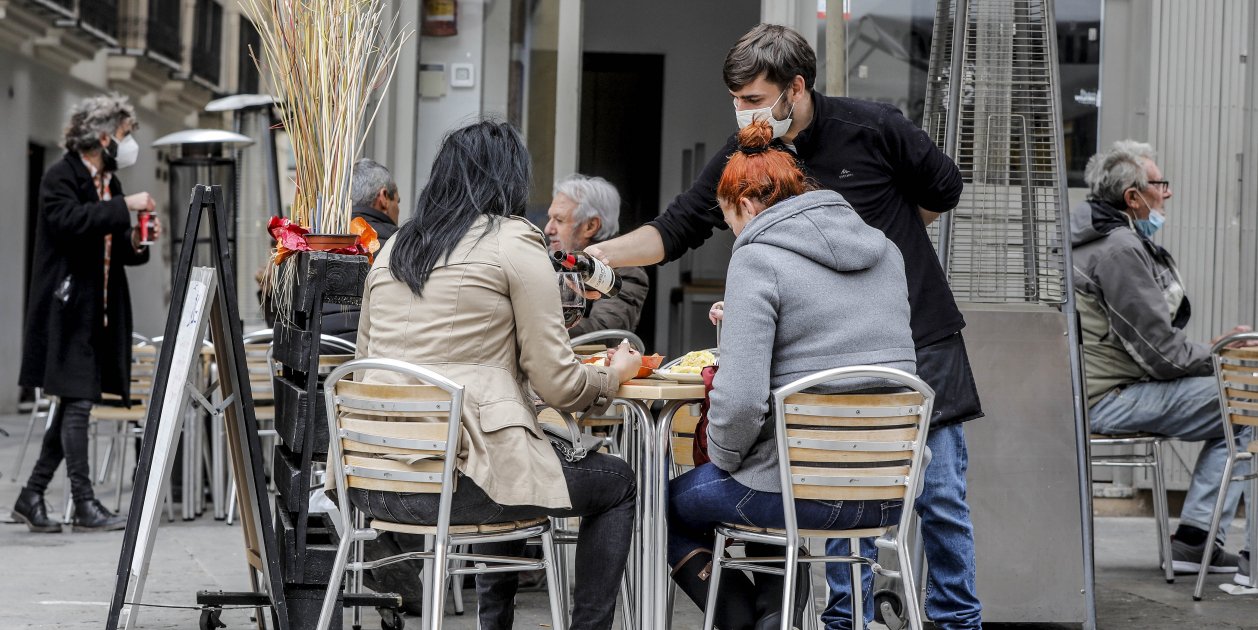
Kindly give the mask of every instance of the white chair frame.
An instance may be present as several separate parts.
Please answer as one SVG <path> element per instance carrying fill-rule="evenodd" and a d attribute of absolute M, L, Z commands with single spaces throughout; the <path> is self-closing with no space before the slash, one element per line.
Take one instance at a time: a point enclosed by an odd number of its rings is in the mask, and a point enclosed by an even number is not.
<path fill-rule="evenodd" d="M 801 534 L 797 520 L 794 485 L 800 476 L 792 474 L 790 454 L 793 440 L 777 439 L 785 527 L 780 530 L 753 529 L 727 524 L 717 527 L 713 550 L 723 550 L 727 539 L 784 546 L 784 555 L 779 557 L 729 558 L 721 552 L 715 553 L 705 613 L 704 630 L 713 630 L 722 569 L 729 568 L 784 576 L 782 630 L 790 630 L 793 623 L 795 581 L 799 563 L 842 562 L 853 566 L 853 628 L 864 628 L 859 566 L 867 563 L 873 572 L 901 581 L 906 599 L 905 604 L 910 629 L 922 630 L 920 591 L 915 565 L 911 560 L 914 504 L 921 487 L 926 440 L 935 392 L 924 381 L 902 370 L 875 366 L 852 366 L 827 370 L 795 381 L 773 391 L 772 404 L 777 436 L 787 436 L 786 415 L 789 396 L 821 384 L 848 379 L 879 379 L 910 388 L 923 396 L 923 402 L 902 415 L 917 415 L 917 431 L 911 444 L 898 444 L 896 450 L 911 451 L 912 455 L 907 474 L 902 476 L 835 477 L 824 485 L 845 486 L 888 486 L 901 485 L 905 487 L 902 511 L 894 537 L 888 538 L 889 530 L 876 541 L 878 547 L 895 551 L 900 561 L 898 570 L 891 570 L 859 555 L 859 548 L 852 549 L 852 556 L 800 555 Z M 869 530 L 834 530 L 831 537 L 853 539 L 869 535 Z M 852 442 L 843 450 L 862 451 L 882 450 L 883 444 Z M 870 416 L 880 414 L 881 408 L 874 407 Z M 781 569 L 770 565 L 783 562 Z"/>
<path fill-rule="evenodd" d="M 1218 386 L 1221 417 L 1228 454 L 1222 475 L 1205 547 L 1206 556 L 1201 563 L 1192 599 L 1199 602 L 1202 598 L 1205 580 L 1210 564 L 1208 558 L 1214 548 L 1230 484 L 1248 481 L 1250 485 L 1249 495 L 1246 499 L 1246 520 L 1251 538 L 1248 542 L 1250 554 L 1248 571 L 1251 580 L 1255 579 L 1258 562 L 1258 470 L 1254 470 L 1258 442 L 1251 442 L 1243 452 L 1237 448 L 1234 424 L 1241 424 L 1251 428 L 1258 427 L 1258 352 L 1251 350 L 1244 352 L 1229 351 L 1229 346 L 1237 342 L 1258 341 L 1258 331 L 1228 335 L 1214 344 L 1211 351 L 1214 370 Z M 1249 461 L 1251 468 L 1248 474 L 1232 474 L 1236 464 L 1242 461 Z M 1229 390 L 1237 392 L 1236 396 L 1230 395 Z"/>
<path fill-rule="evenodd" d="M 331 372 L 325 382 L 325 402 L 331 439 L 328 458 L 328 472 L 336 481 L 341 537 L 333 569 L 316 628 L 322 630 L 329 628 L 342 578 L 346 571 L 361 571 L 407 560 L 421 560 L 424 564 L 424 605 L 421 626 L 427 630 L 439 630 L 442 623 L 447 578 L 458 575 L 546 569 L 553 628 L 567 629 L 566 611 L 562 607 L 555 561 L 555 546 L 548 518 L 536 524 L 467 534 L 452 534 L 450 521 L 453 485 L 460 433 L 464 387 L 428 369 L 394 359 L 363 358 L 345 363 Z M 377 538 L 377 518 L 365 527 L 356 527 L 358 511 L 349 499 L 347 473 L 341 441 L 348 434 L 340 426 L 339 406 L 345 399 L 337 394 L 337 385 L 349 375 L 362 370 L 384 370 L 401 374 L 420 384 L 434 386 L 450 395 L 449 402 L 406 402 L 407 411 L 430 411 L 448 414 L 448 430 L 445 442 L 424 442 L 391 438 L 398 447 L 445 451 L 441 473 L 417 472 L 390 473 L 390 480 L 428 484 L 441 483 L 437 523 L 431 534 L 426 534 L 426 551 L 405 553 L 374 561 L 361 561 L 361 542 Z M 453 549 L 461 545 L 526 539 L 541 536 L 544 556 L 542 561 L 465 553 Z M 402 408 L 400 403 L 371 401 L 372 409 L 376 412 Z M 355 548 L 355 561 L 348 561 L 351 547 Z M 393 531 L 397 524 L 380 522 Z"/>

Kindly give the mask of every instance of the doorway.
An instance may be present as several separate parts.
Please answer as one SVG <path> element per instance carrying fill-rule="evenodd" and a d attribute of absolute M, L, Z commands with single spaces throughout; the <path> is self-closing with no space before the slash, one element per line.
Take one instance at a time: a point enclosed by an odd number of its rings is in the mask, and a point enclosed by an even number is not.
<path fill-rule="evenodd" d="M 578 167 L 581 174 L 603 177 L 617 187 L 621 197 L 620 231 L 626 233 L 637 228 L 658 215 L 663 100 L 664 56 L 656 54 L 636 54 L 586 52 L 583 57 L 580 110 L 580 137 Z M 649 350 L 655 347 L 655 305 L 657 297 L 656 267 L 648 267 L 650 288 L 637 331 Z"/>
<path fill-rule="evenodd" d="M 24 336 L 34 264 L 35 241 L 39 209 L 39 194 L 40 184 L 46 166 L 47 150 L 44 146 L 36 143 L 28 143 L 27 153 L 26 178 L 25 246 L 23 267 L 22 302 L 22 328 Z M 33 391 L 27 388 L 22 388 L 19 401 L 26 402 L 33 400 Z"/>

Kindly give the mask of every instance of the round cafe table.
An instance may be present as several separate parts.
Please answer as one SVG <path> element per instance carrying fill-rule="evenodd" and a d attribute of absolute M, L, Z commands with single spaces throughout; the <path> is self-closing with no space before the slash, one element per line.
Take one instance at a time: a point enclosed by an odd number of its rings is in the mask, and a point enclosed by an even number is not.
<path fill-rule="evenodd" d="M 625 626 L 649 630 L 664 630 L 669 624 L 667 605 L 669 571 L 666 558 L 667 540 L 667 485 L 669 481 L 672 419 L 684 405 L 700 402 L 704 396 L 704 385 L 653 379 L 633 379 L 623 384 L 617 393 L 614 403 L 626 408 L 635 419 L 626 428 L 631 429 L 625 443 L 632 445 L 632 452 L 625 455 L 638 473 L 637 519 L 635 525 L 635 543 L 629 562 L 629 581 L 636 593 L 634 622 Z M 650 408 L 657 401 L 665 402 L 657 417 Z"/>

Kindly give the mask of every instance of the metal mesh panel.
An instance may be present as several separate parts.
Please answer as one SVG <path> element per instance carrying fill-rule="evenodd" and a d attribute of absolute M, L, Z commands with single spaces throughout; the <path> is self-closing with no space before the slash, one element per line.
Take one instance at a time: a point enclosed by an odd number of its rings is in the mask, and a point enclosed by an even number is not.
<path fill-rule="evenodd" d="M 961 92 L 955 146 L 944 146 L 950 94 L 955 0 L 940 0 L 937 14 L 925 114 L 925 130 L 956 162 L 966 183 L 958 208 L 952 212 L 946 258 L 950 284 L 957 300 L 973 302 L 1061 304 L 1066 298 L 1060 236 L 1066 201 L 1061 196 L 1061 161 L 1057 141 L 1061 129 L 1058 97 L 1052 65 L 1057 51 L 1048 20 L 1053 19 L 1047 0 L 976 0 L 969 2 L 963 44 Z M 940 226 L 931 233 L 938 247 Z"/>

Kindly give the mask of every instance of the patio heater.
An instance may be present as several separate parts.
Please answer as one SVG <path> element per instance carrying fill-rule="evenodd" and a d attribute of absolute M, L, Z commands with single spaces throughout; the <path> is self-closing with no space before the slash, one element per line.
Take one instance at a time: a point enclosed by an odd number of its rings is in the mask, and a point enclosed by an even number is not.
<path fill-rule="evenodd" d="M 1056 31 L 1052 0 L 939 0 L 934 27 L 924 121 L 928 134 L 959 166 L 966 184 L 959 206 L 932 226 L 939 257 L 967 322 L 966 339 L 987 418 L 966 426 L 970 456 L 969 497 L 977 544 L 978 580 L 986 622 L 1043 622 L 1079 624 L 1095 629 L 1090 488 L 1080 350 L 1071 274 L 1067 195 L 1063 155 Z"/>
<path fill-rule="evenodd" d="M 153 148 L 169 148 L 173 151 L 168 159 L 171 207 L 169 224 L 166 229 L 173 259 L 177 257 L 183 246 L 197 247 L 192 263 L 197 266 L 216 266 L 219 261 L 212 260 L 209 252 L 210 236 L 208 224 L 201 225 L 194 243 L 184 243 L 184 233 L 188 200 L 193 189 L 198 184 L 223 186 L 229 220 L 228 240 L 235 262 L 237 189 L 236 182 L 237 160 L 227 152 L 238 146 L 247 146 L 253 142 L 250 138 L 233 132 L 214 129 L 190 129 L 166 135 L 152 143 Z M 235 269 L 237 279 L 239 270 Z"/>

